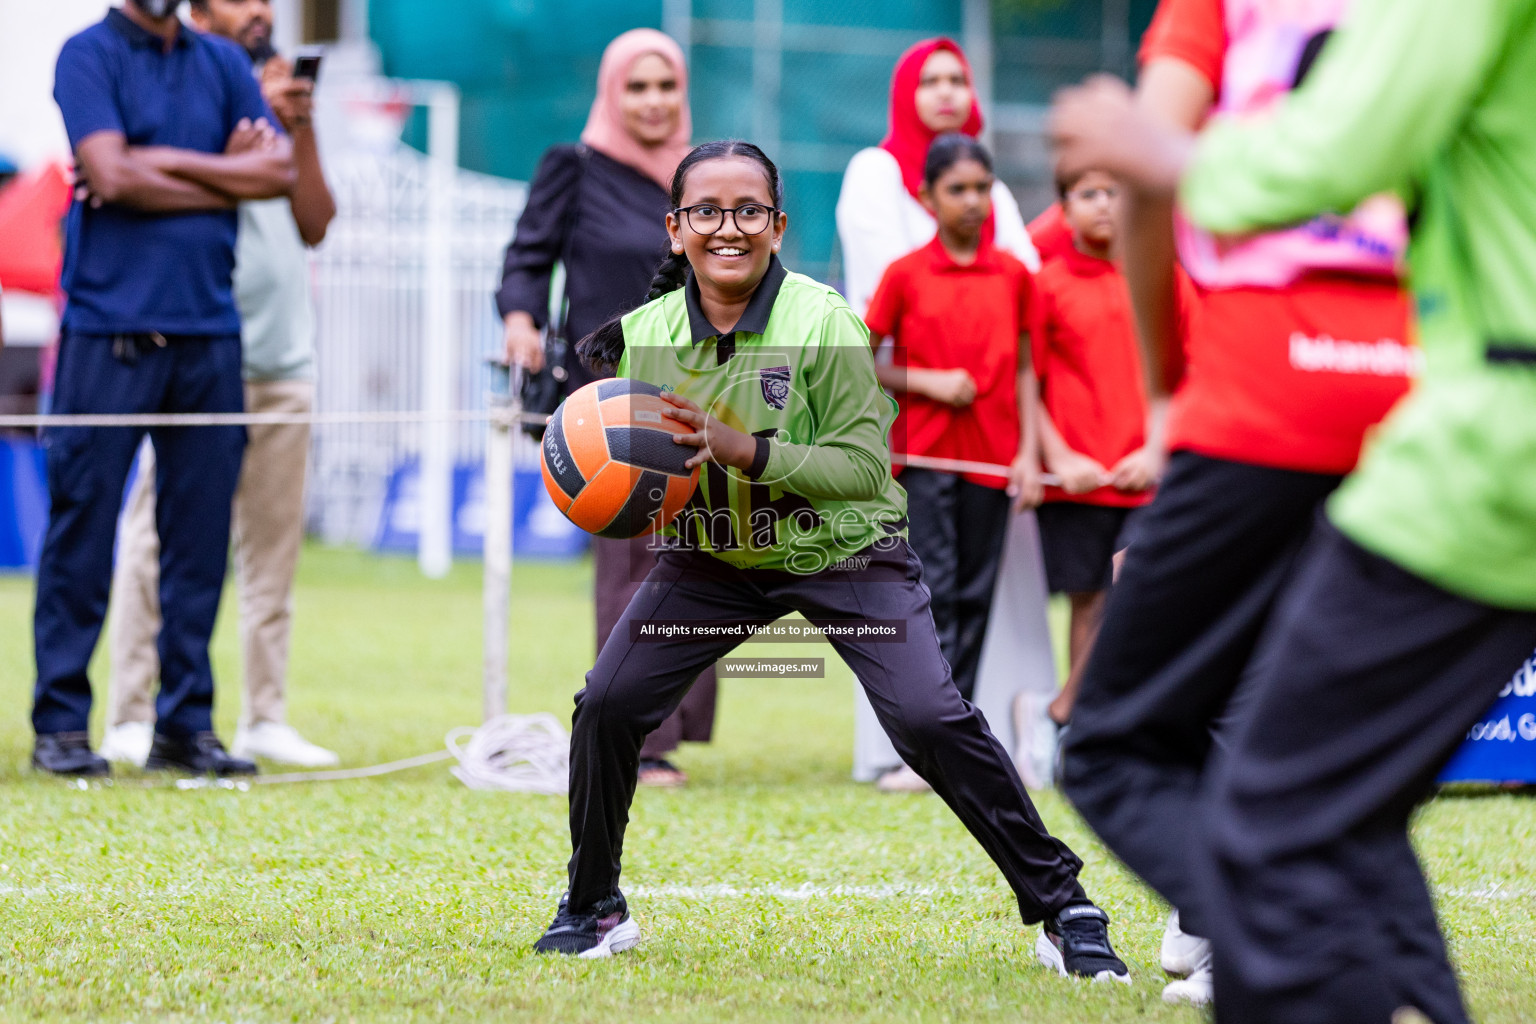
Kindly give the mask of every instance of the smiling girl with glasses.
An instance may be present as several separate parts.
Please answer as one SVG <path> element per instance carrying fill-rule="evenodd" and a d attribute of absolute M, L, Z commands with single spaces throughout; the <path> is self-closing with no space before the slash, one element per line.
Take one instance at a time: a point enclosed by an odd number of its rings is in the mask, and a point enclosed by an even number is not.
<path fill-rule="evenodd" d="M 681 699 L 699 670 L 735 649 L 743 633 L 797 611 L 821 630 L 862 682 L 898 750 L 933 785 L 1005 873 L 1025 922 L 1045 920 L 1061 973 L 1129 979 L 1105 932 L 1106 915 L 1089 901 L 1076 879 L 1081 861 L 1045 829 L 1009 759 L 980 714 L 957 692 L 937 641 L 919 560 L 906 541 L 906 495 L 892 477 L 887 435 L 894 412 L 876 377 L 866 328 L 835 290 L 783 268 L 776 255 L 788 225 L 777 167 L 751 143 L 727 140 L 698 147 L 683 160 L 672 183 L 671 252 L 659 269 L 646 305 L 611 320 L 579 346 L 584 358 L 618 368 L 598 400 L 658 392 L 669 405 L 666 415 L 694 429 L 673 440 L 697 448 L 688 465 L 702 467 L 698 492 L 667 531 L 658 563 L 612 633 L 576 700 L 571 745 L 569 890 L 536 950 L 592 958 L 629 950 L 641 936 L 619 888 L 619 857 L 635 788 L 638 745 Z M 742 210 L 768 213 L 769 221 L 754 233 Z M 691 218 L 703 208 L 714 212 L 700 232 Z"/>

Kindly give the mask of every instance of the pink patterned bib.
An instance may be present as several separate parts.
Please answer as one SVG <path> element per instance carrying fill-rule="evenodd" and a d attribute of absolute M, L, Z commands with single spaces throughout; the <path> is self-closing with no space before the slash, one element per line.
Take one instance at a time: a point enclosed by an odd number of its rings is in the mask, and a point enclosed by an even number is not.
<path fill-rule="evenodd" d="M 1407 227 L 1401 203 L 1393 196 L 1382 195 L 1369 198 L 1348 214 L 1327 214 L 1288 229 L 1235 237 L 1217 237 L 1190 224 L 1180 215 L 1175 218 L 1180 259 L 1193 279 L 1207 288 L 1282 287 L 1311 271 L 1331 271 L 1394 278 L 1407 243 Z M 1324 34 L 1334 28 L 1349 8 L 1351 0 L 1223 0 L 1228 43 L 1224 59 L 1221 91 L 1212 118 L 1260 117 L 1296 86 L 1303 61 L 1313 58 Z"/>

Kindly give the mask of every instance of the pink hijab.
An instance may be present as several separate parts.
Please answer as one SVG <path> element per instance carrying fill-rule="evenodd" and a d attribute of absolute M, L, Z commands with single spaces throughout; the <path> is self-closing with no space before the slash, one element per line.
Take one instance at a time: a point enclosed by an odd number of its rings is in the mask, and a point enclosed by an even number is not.
<path fill-rule="evenodd" d="M 687 97 L 687 72 L 681 47 L 668 36 L 654 29 L 642 28 L 628 31 L 615 38 L 605 49 L 600 63 L 597 94 L 580 140 L 593 149 L 650 177 L 665 189 L 670 189 L 672 177 L 678 164 L 690 149 L 691 121 Z M 643 146 L 625 128 L 621 112 L 621 103 L 630 68 L 637 59 L 653 52 L 671 64 L 677 76 L 682 99 L 682 108 L 676 131 L 664 142 L 654 147 Z"/>

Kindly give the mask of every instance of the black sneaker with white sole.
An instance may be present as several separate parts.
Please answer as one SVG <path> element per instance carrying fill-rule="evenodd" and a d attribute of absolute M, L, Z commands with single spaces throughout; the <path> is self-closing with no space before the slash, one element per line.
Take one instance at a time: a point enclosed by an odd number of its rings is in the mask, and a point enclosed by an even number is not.
<path fill-rule="evenodd" d="M 1109 916 L 1093 904 L 1077 904 L 1066 907 L 1053 917 L 1046 920 L 1036 943 L 1037 958 L 1042 965 L 1055 969 L 1060 975 L 1084 977 L 1097 981 L 1115 981 L 1130 984 L 1129 970 L 1116 954 L 1109 940 L 1107 928 Z"/>
<path fill-rule="evenodd" d="M 623 894 L 616 894 L 600 902 L 587 913 L 576 913 L 569 910 L 567 897 L 561 897 L 553 922 L 533 947 L 535 952 L 564 954 L 586 958 L 601 958 L 625 951 L 638 944 L 640 937 L 639 927 L 629 914 Z"/>

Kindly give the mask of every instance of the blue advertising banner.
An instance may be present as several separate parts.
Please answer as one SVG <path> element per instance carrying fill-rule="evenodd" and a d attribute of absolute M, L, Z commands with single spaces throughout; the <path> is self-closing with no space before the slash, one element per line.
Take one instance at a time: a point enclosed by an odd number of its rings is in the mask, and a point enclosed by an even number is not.
<path fill-rule="evenodd" d="M 0 439 L 0 571 L 35 569 L 47 523 L 49 503 L 46 480 L 44 451 L 32 439 Z"/>
<path fill-rule="evenodd" d="M 1506 783 L 1536 783 L 1536 654 L 1511 677 L 1485 716 L 1470 729 L 1463 745 L 1441 773 L 1440 782 L 1472 781 Z"/>
<path fill-rule="evenodd" d="M 588 536 L 568 521 L 550 500 L 539 469 L 516 469 L 514 476 L 513 529 L 514 557 L 572 558 L 580 555 L 587 547 Z M 406 553 L 417 550 L 420 516 L 418 499 L 419 466 L 413 459 L 395 468 L 390 477 L 373 545 L 373 550 Z M 477 463 L 456 465 L 453 475 L 452 544 L 455 555 L 476 556 L 483 550 L 485 523 L 485 489 L 483 467 Z"/>

